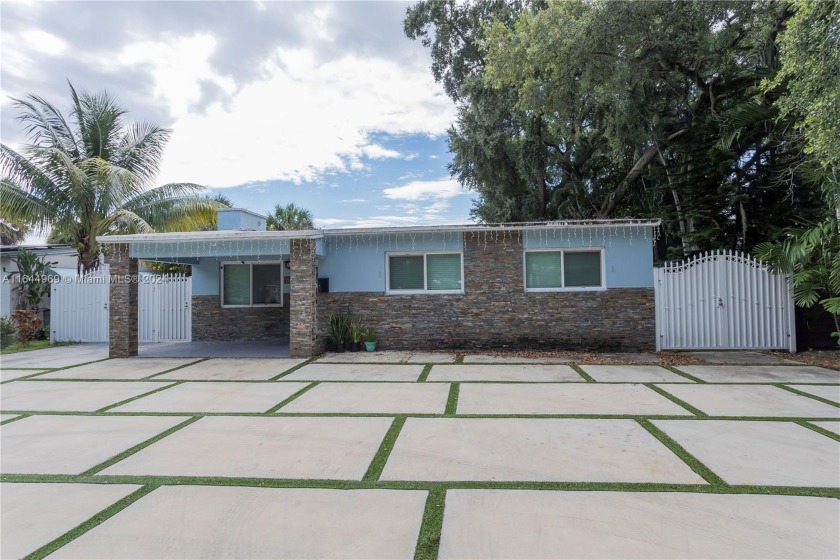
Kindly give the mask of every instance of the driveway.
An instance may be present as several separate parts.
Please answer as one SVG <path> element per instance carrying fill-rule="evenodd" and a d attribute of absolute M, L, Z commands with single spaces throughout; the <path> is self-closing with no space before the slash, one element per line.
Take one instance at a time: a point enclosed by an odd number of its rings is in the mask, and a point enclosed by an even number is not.
<path fill-rule="evenodd" d="M 839 558 L 840 550 L 840 372 L 786 362 L 680 366 L 567 364 L 557 360 L 408 352 L 331 355 L 315 360 L 168 357 L 104 361 L 101 348 L 78 346 L 3 357 L 0 391 L 1 558 L 465 558 Z"/>

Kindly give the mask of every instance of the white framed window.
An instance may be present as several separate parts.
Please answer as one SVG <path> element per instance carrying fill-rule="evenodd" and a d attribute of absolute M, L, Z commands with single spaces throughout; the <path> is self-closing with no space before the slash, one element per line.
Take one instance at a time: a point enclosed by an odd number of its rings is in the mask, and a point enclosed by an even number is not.
<path fill-rule="evenodd" d="M 281 307 L 283 303 L 284 274 L 282 261 L 275 261 L 245 262 L 235 261 L 221 263 L 220 296 L 222 307 Z"/>
<path fill-rule="evenodd" d="M 448 294 L 464 294 L 463 257 L 462 252 L 430 251 L 426 252 L 386 253 L 386 294 L 423 294 L 427 293 Z"/>
<path fill-rule="evenodd" d="M 604 254 L 603 248 L 564 248 L 562 249 L 538 249 L 525 251 L 523 268 L 525 292 L 564 291 L 590 291 L 606 289 Z"/>

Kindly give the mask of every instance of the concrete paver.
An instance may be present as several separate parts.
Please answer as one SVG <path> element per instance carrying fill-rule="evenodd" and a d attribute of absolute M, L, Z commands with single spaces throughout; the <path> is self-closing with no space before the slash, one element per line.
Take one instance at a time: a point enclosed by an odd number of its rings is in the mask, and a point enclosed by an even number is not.
<path fill-rule="evenodd" d="M 598 382 L 628 382 L 641 383 L 664 382 L 693 382 L 689 379 L 678 375 L 662 367 L 655 365 L 581 365 L 581 369 Z"/>
<path fill-rule="evenodd" d="M 698 420 L 692 421 L 670 420 L 655 420 L 652 422 L 729 484 L 834 487 L 840 485 L 840 443 L 797 424 L 785 422 L 769 422 Z"/>
<path fill-rule="evenodd" d="M 407 363 L 453 363 L 457 355 L 453 353 L 431 352 L 426 352 L 414 351 L 409 353 L 409 357 L 404 361 Z"/>
<path fill-rule="evenodd" d="M 662 558 L 840 558 L 840 508 L 834 499 L 814 497 L 671 493 L 572 492 L 521 490 L 449 490 L 447 494 L 440 553 L 440 559 L 463 558 L 507 559 L 512 558 L 613 558 L 639 559 Z"/>
<path fill-rule="evenodd" d="M 10 369 L 3 367 L 5 368 L 0 369 L 0 382 L 3 382 L 43 373 L 46 370 L 26 369 Z"/>
<path fill-rule="evenodd" d="M 814 421 L 810 423 L 837 434 L 840 435 L 840 421 Z"/>
<path fill-rule="evenodd" d="M 321 383 L 278 411 L 282 413 L 373 413 L 400 414 L 444 414 L 449 392 L 449 384 L 427 383 Z"/>
<path fill-rule="evenodd" d="M 659 415 L 693 415 L 689 411 L 642 385 L 626 384 L 571 383 L 561 384 L 495 384 L 491 383 L 477 384 L 460 385 L 457 413 L 490 415 L 513 414 L 579 414 L 602 415 L 608 414 Z"/>
<path fill-rule="evenodd" d="M 546 481 L 651 482 L 702 484 L 706 482 L 634 420 L 522 419 L 409 418 L 400 433 L 382 474 L 381 480 L 452 481 Z"/>
<path fill-rule="evenodd" d="M 1 483 L 0 488 L 0 516 L 2 520 L 0 527 L 0 557 L 5 558 L 21 558 L 37 550 L 139 488 L 132 485 L 40 483 Z"/>
<path fill-rule="evenodd" d="M 528 358 L 513 356 L 475 354 L 465 356 L 463 362 L 466 364 L 544 364 L 567 363 L 572 359 L 564 358 Z"/>
<path fill-rule="evenodd" d="M 214 358 L 167 373 L 155 377 L 155 379 L 226 381 L 245 381 L 268 380 L 304 362 L 304 359 L 280 359 Z"/>
<path fill-rule="evenodd" d="M 757 385 L 659 384 L 661 388 L 708 414 L 714 416 L 798 417 L 840 417 L 840 408 L 789 392 L 778 387 Z"/>
<path fill-rule="evenodd" d="M 253 558 L 324 559 L 328 558 L 381 559 L 412 558 L 419 533 L 427 492 L 398 490 L 361 490 L 195 487 L 161 487 L 61 549 L 50 557 L 95 559 L 128 558 Z"/>
<path fill-rule="evenodd" d="M 840 385 L 791 385 L 791 387 L 800 391 L 814 395 L 835 402 L 840 403 Z"/>
<path fill-rule="evenodd" d="M 12 368 L 36 368 L 40 369 L 61 368 L 108 358 L 108 343 L 98 343 L 96 344 L 83 344 L 63 346 L 57 346 L 43 349 L 4 355 L 0 359 L 0 365 L 1 369 Z"/>
<path fill-rule="evenodd" d="M 0 409 L 8 411 L 13 410 L 40 411 L 76 411 L 91 412 L 166 386 L 166 383 L 90 381 L 15 381 L 2 386 L 0 393 Z"/>
<path fill-rule="evenodd" d="M 699 351 L 687 353 L 690 355 L 701 359 L 709 363 L 751 365 L 768 365 L 791 364 L 797 364 L 798 362 L 781 358 L 773 355 L 749 351 Z"/>
<path fill-rule="evenodd" d="M 680 370 L 710 383 L 840 383 L 840 372 L 815 366 L 777 366 L 769 365 L 745 366 L 685 365 L 676 367 Z"/>
<path fill-rule="evenodd" d="M 492 364 L 480 365 L 457 364 L 453 365 L 437 365 L 433 367 L 426 381 L 452 381 L 467 382 L 476 381 L 480 382 L 493 381 L 536 382 L 585 382 L 585 379 L 570 367 L 565 365 L 511 364 Z"/>
<path fill-rule="evenodd" d="M 79 474 L 144 441 L 157 435 L 187 419 L 187 417 L 159 417 L 47 416 L 40 415 L 30 417 L 0 427 L 0 438 L 2 442 L 2 456 L 0 460 L 0 470 L 5 474 Z"/>
<path fill-rule="evenodd" d="M 420 365 L 394 364 L 331 364 L 318 362 L 304 366 L 281 379 L 285 381 L 401 381 L 410 382 L 417 381 L 424 368 Z"/>
<path fill-rule="evenodd" d="M 453 363 L 456 357 L 455 353 L 435 352 L 409 351 L 384 351 L 368 352 L 362 351 L 359 352 L 329 353 L 318 359 L 317 363 L 392 363 L 396 364 L 401 363 L 423 364 L 428 363 Z"/>
<path fill-rule="evenodd" d="M 133 358 L 111 359 L 49 373 L 40 377 L 44 379 L 92 379 L 137 380 L 188 364 L 196 360 L 189 359 L 144 358 Z"/>
<path fill-rule="evenodd" d="M 361 480 L 392 422 L 390 417 L 205 417 L 104 470 L 100 474 L 296 478 Z"/>
<path fill-rule="evenodd" d="M 166 390 L 112 409 L 115 412 L 265 412 L 308 385 L 304 383 L 243 383 L 221 382 L 186 382 Z"/>
<path fill-rule="evenodd" d="M 317 360 L 317 363 L 378 363 L 382 364 L 397 363 L 403 363 L 410 357 L 410 352 L 404 351 L 378 351 L 374 352 L 346 352 L 338 353 L 332 352 L 326 354 Z"/>
<path fill-rule="evenodd" d="M 10 414 L 1 414 L 0 417 L 0 422 L 3 422 L 10 419 L 18 417 L 20 415 Z"/>

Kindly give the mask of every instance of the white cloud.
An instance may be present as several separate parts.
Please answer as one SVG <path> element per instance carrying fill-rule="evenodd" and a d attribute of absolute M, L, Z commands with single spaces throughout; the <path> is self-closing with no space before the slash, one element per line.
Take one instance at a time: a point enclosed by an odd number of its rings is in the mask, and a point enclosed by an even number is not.
<path fill-rule="evenodd" d="M 434 181 L 414 181 L 403 186 L 397 187 L 387 188 L 383 190 L 384 196 L 391 199 L 414 201 L 418 201 L 434 199 L 447 199 L 462 195 L 466 195 L 470 193 L 461 187 L 459 183 L 452 179 L 443 179 Z"/>
<path fill-rule="evenodd" d="M 368 200 L 363 198 L 352 198 L 350 199 L 345 199 L 340 201 L 340 202 L 345 203 L 363 203 L 368 202 Z"/>
<path fill-rule="evenodd" d="M 131 43 L 126 46 L 111 60 L 105 62 L 105 66 L 113 69 L 139 66 L 149 67 L 154 84 L 154 94 L 158 100 L 167 104 L 171 114 L 177 118 L 189 115 L 191 105 L 199 101 L 202 94 L 202 81 L 216 85 L 228 94 L 235 92 L 235 84 L 232 78 L 217 74 L 210 66 L 209 59 L 216 50 L 216 39 L 210 34 L 197 34 L 190 37 L 180 38 L 168 41 L 144 41 Z"/>
<path fill-rule="evenodd" d="M 54 35 L 39 29 L 25 30 L 21 33 L 21 37 L 25 43 L 31 50 L 52 56 L 61 54 L 66 50 L 67 44 L 64 40 Z"/>
<path fill-rule="evenodd" d="M 362 151 L 367 158 L 375 159 L 398 158 L 402 155 L 397 151 L 373 144 L 362 147 Z"/>
<path fill-rule="evenodd" d="M 346 172 L 366 169 L 360 158 L 396 158 L 402 154 L 373 143 L 372 133 L 443 135 L 454 116 L 454 108 L 426 69 L 402 65 L 396 60 L 348 54 L 320 63 L 312 51 L 305 49 L 278 49 L 275 56 L 262 66 L 262 79 L 233 92 L 226 103 L 212 104 L 204 114 L 183 114 L 172 127 L 175 131 L 163 161 L 160 182 L 191 181 L 214 187 L 232 186 L 256 180 L 314 181 L 326 172 Z M 166 98 L 174 113 L 196 94 L 187 84 L 187 94 Z M 192 82 L 209 74 L 202 71 L 193 73 Z M 212 51 L 204 42 L 202 54 L 208 56 Z M 226 84 L 221 77 L 210 75 L 210 79 Z"/>

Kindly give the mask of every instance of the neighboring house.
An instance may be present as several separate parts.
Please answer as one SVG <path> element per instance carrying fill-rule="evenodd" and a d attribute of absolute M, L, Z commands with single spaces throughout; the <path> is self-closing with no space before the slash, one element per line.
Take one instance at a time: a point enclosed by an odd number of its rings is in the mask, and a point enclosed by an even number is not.
<path fill-rule="evenodd" d="M 346 310 L 378 331 L 381 348 L 392 349 L 527 347 L 642 351 L 655 348 L 655 323 L 652 246 L 659 221 L 633 220 L 568 221 L 520 224 L 434 226 L 290 231 L 265 231 L 265 217 L 244 210 L 219 211 L 219 231 L 126 235 L 97 238 L 110 246 L 111 274 L 137 274 L 137 259 L 182 263 L 192 265 L 192 341 L 289 340 L 292 357 L 308 357 L 326 348 L 330 314 Z M 136 355 L 136 283 L 111 283 L 111 356 Z"/>
<path fill-rule="evenodd" d="M 15 246 L 0 246 L 0 265 L 2 269 L 0 281 L 0 316 L 9 317 L 18 306 L 18 295 L 14 289 L 16 284 L 13 278 L 9 280 L 8 276 L 18 271 L 16 263 L 18 251 L 22 248 L 34 252 L 46 261 L 56 263 L 51 267 L 54 272 L 63 276 L 70 274 L 75 275 L 77 268 L 77 251 L 68 245 L 59 244 L 55 245 Z M 48 294 L 41 305 L 47 311 L 50 307 L 50 299 Z M 44 320 L 49 320 L 47 315 Z"/>

